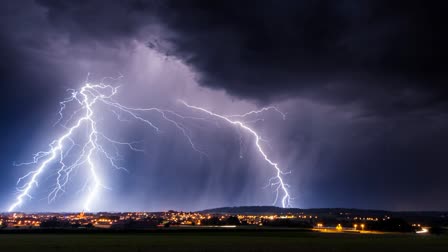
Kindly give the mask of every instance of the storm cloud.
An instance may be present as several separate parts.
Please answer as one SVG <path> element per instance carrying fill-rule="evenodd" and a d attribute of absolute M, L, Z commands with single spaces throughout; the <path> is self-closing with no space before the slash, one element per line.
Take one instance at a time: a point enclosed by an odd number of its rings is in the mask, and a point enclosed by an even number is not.
<path fill-rule="evenodd" d="M 126 102 L 143 106 L 155 104 L 179 109 L 172 100 L 183 98 L 222 113 L 234 113 L 268 104 L 275 104 L 287 113 L 287 120 L 280 123 L 275 115 L 257 126 L 270 140 L 270 152 L 281 165 L 292 171 L 288 182 L 296 199 L 295 207 L 351 207 L 396 209 L 447 209 L 448 203 L 444 198 L 448 191 L 443 178 L 448 176 L 446 150 L 448 146 L 447 87 L 447 37 L 444 27 L 447 22 L 446 5 L 443 1 L 147 1 L 67 1 L 38 0 L 34 1 L 5 1 L 0 11 L 0 82 L 2 86 L 1 114 L 4 122 L 2 126 L 1 163 L 4 168 L 0 173 L 9 180 L 0 189 L 3 199 L 10 199 L 19 171 L 12 170 L 10 163 L 35 151 L 35 144 L 42 146 L 54 113 L 55 107 L 67 88 L 77 87 L 89 72 L 102 76 L 125 75 L 127 84 L 122 98 Z M 138 128 L 137 135 L 146 141 L 150 155 L 143 157 L 129 156 L 131 172 L 108 198 L 111 202 L 105 208 L 116 210 L 114 202 L 124 202 L 135 209 L 157 210 L 170 208 L 193 209 L 230 205 L 269 204 L 272 195 L 260 189 L 270 173 L 258 169 L 263 166 L 252 152 L 247 150 L 249 160 L 240 160 L 238 152 L 238 134 L 227 128 L 209 129 L 208 125 L 191 125 L 198 136 L 194 139 L 212 152 L 210 160 L 198 160 L 187 149 L 184 142 L 174 137 L 156 139 Z M 41 204 L 29 209 L 48 209 Z M 29 128 L 29 121 L 39 122 Z"/>
<path fill-rule="evenodd" d="M 68 32 L 73 40 L 88 39 L 112 41 L 139 37 L 151 26 L 159 25 L 165 31 L 154 38 L 140 37 L 147 40 L 149 46 L 181 59 L 197 73 L 199 83 L 208 87 L 223 89 L 233 95 L 256 100 L 263 103 L 294 96 L 310 97 L 335 104 L 359 103 L 368 110 L 385 114 L 405 112 L 431 107 L 446 107 L 445 97 L 447 91 L 445 87 L 446 78 L 447 38 L 443 31 L 446 20 L 444 2 L 406 1 L 341 1 L 255 1 L 141 1 L 119 2 L 87 1 L 82 3 L 51 1 L 38 1 L 48 8 L 48 16 L 52 23 Z"/>

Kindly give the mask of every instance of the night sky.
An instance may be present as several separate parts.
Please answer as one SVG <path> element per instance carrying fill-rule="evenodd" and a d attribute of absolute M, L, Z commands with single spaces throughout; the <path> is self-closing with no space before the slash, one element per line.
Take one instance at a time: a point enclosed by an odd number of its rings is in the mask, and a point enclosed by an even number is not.
<path fill-rule="evenodd" d="M 295 208 L 338 207 L 396 210 L 447 210 L 448 147 L 447 28 L 448 18 L 446 1 L 258 1 L 98 1 L 7 0 L 0 3 L 0 81 L 1 85 L 0 178 L 0 210 L 6 210 L 16 195 L 16 180 L 33 168 L 12 164 L 32 160 L 32 154 L 45 149 L 64 129 L 57 125 L 59 103 L 67 94 L 66 89 L 80 87 L 89 72 L 92 80 L 122 75 L 119 102 L 132 106 L 156 106 L 192 116 L 198 116 L 177 103 L 178 98 L 224 115 L 242 113 L 273 104 L 286 113 L 286 121 L 272 111 L 264 114 L 264 120 L 251 124 L 267 140 L 266 149 L 272 159 L 291 174 L 286 176 Z M 165 127 L 159 135 L 136 123 L 108 123 L 106 130 L 118 138 L 144 141 L 145 154 L 123 151 L 128 172 L 114 171 L 107 178 L 109 190 L 103 190 L 94 210 L 197 210 L 222 206 L 271 205 L 275 196 L 271 189 L 265 187 L 273 172 L 260 158 L 249 135 L 242 133 L 242 143 L 239 130 L 224 123 L 190 122 L 188 126 L 195 143 L 208 154 L 206 158 L 195 153 L 177 130 L 159 121 Z M 32 196 L 20 209 L 24 211 L 79 211 L 82 192 L 82 173 L 77 174 L 67 188 L 66 193 L 50 204 L 47 200 L 48 188 L 54 185 L 54 166 L 42 179 Z"/>

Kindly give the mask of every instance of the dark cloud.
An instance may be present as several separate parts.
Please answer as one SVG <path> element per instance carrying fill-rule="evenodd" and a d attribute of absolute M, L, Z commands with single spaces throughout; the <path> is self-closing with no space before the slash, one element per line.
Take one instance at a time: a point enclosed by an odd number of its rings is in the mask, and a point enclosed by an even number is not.
<path fill-rule="evenodd" d="M 394 114 L 398 112 L 407 112 L 429 107 L 446 108 L 445 97 L 447 93 L 444 83 L 446 79 L 447 38 L 444 31 L 444 24 L 448 21 L 444 12 L 446 6 L 445 2 L 408 1 L 232 1 L 66 1 L 38 0 L 47 10 L 48 19 L 62 31 L 69 33 L 72 40 L 101 40 L 111 44 L 121 40 L 139 38 L 148 41 L 148 47 L 155 48 L 181 59 L 198 73 L 198 80 L 204 86 L 222 89 L 235 96 L 254 99 L 260 102 L 267 102 L 285 97 L 302 96 L 336 104 L 360 103 L 368 111 L 381 114 Z M 169 43 L 169 47 L 163 46 L 149 33 L 143 32 L 146 27 L 158 24 L 166 29 L 156 36 Z"/>
<path fill-rule="evenodd" d="M 447 39 L 444 25 L 447 21 L 444 2 L 407 1 L 238 1 L 174 1 L 165 8 L 160 17 L 163 23 L 175 33 L 167 39 L 174 44 L 174 53 L 199 72 L 201 83 L 209 87 L 222 88 L 234 95 L 264 101 L 281 97 L 298 95 L 320 99 L 327 102 L 338 103 L 360 102 L 371 110 L 383 113 L 394 111 L 402 112 L 440 104 L 444 102 L 447 91 L 445 87 L 446 77 Z"/>
<path fill-rule="evenodd" d="M 63 33 L 67 33 L 71 41 L 84 41 L 89 40 L 105 42 L 112 44 L 120 40 L 126 39 L 135 39 L 142 27 L 149 24 L 154 23 L 154 19 L 148 10 L 152 10 L 157 6 L 157 2 L 149 1 L 144 2 L 136 1 L 131 1 L 127 2 L 123 1 L 67 1 L 37 0 L 38 3 L 47 9 L 47 16 L 52 25 Z"/>

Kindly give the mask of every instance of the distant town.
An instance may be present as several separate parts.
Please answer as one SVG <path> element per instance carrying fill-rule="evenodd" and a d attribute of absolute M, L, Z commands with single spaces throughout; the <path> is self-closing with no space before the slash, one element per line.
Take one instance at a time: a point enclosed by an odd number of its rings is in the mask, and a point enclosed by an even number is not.
<path fill-rule="evenodd" d="M 325 232 L 375 233 L 398 232 L 413 232 L 421 234 L 430 233 L 443 233 L 448 231 L 448 212 L 395 212 L 372 210 L 346 209 L 287 209 L 272 207 L 233 207 L 229 208 L 220 208 L 195 212 L 170 211 L 158 212 L 126 212 L 118 213 L 114 212 L 82 213 L 4 213 L 0 215 L 0 231 L 61 229 L 68 230 L 133 230 L 183 228 L 245 228 L 249 229 L 272 228 L 291 228 Z"/>

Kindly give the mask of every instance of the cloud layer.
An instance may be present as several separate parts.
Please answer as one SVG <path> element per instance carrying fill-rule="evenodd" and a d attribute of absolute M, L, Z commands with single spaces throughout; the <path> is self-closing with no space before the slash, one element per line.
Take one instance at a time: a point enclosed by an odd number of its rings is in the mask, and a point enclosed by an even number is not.
<path fill-rule="evenodd" d="M 3 167 L 45 145 L 50 118 L 42 120 L 53 113 L 65 89 L 76 87 L 90 71 L 104 77 L 125 74 L 127 84 L 125 93 L 121 98 L 129 104 L 166 106 L 178 109 L 173 101 L 178 98 L 184 98 L 222 113 L 232 113 L 253 108 L 255 104 L 277 104 L 288 113 L 288 120 L 280 124 L 275 116 L 258 125 L 263 134 L 269 137 L 271 154 L 293 173 L 289 180 L 298 207 L 354 207 L 400 209 L 447 209 L 448 203 L 444 198 L 448 191 L 443 180 L 448 174 L 445 168 L 448 135 L 445 131 L 448 124 L 446 79 L 447 37 L 443 34 L 446 21 L 444 2 L 410 1 L 222 1 L 39 1 L 4 1 L 0 17 L 0 81 L 2 85 L 1 114 L 5 122 L 2 126 L 1 163 Z M 203 162 L 192 157 L 181 140 L 168 137 L 157 140 L 138 129 L 138 136 L 146 140 L 153 155 L 130 158 L 135 170 L 118 187 L 118 195 L 109 194 L 110 200 L 125 201 L 136 208 L 158 210 L 168 208 L 196 209 L 223 205 L 270 204 L 270 194 L 259 190 L 268 174 L 250 150 L 247 160 L 239 160 L 238 138 L 232 130 L 195 125 L 199 142 L 208 148 L 214 159 Z M 7 181 L 0 189 L 3 195 L 12 195 L 16 177 L 24 172 L 7 168 L 0 171 Z M 33 209 L 45 209 L 45 204 L 39 204 Z M 29 128 L 29 121 L 39 122 Z M 174 172 L 182 176 L 173 178 Z M 103 207 L 113 208 L 112 203 Z"/>

